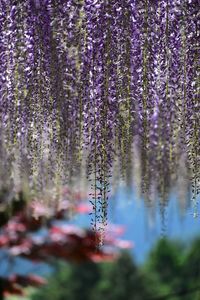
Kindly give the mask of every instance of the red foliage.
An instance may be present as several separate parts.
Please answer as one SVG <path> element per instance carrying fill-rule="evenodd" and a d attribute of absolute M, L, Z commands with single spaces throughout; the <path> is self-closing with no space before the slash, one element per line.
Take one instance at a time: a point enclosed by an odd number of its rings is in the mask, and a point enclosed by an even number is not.
<path fill-rule="evenodd" d="M 117 255 L 116 248 L 126 248 L 130 247 L 130 242 L 119 240 L 115 236 L 122 233 L 123 229 L 115 230 L 111 227 L 105 238 L 105 247 L 98 248 L 95 241 L 99 240 L 98 234 L 90 230 L 84 230 L 72 225 L 65 224 L 58 225 L 54 222 L 57 220 L 65 220 L 68 210 L 78 213 L 85 213 L 89 211 L 89 206 L 79 200 L 75 208 L 66 200 L 61 204 L 57 210 L 51 210 L 43 204 L 35 202 L 28 206 L 24 205 L 15 213 L 1 229 L 0 236 L 0 249 L 4 249 L 12 256 L 18 256 L 26 258 L 33 262 L 48 262 L 53 257 L 59 258 L 68 261 L 73 261 L 77 262 L 90 261 L 97 262 L 114 259 Z M 29 285 L 36 286 L 47 283 L 44 279 L 38 276 L 29 274 L 25 276 L 15 274 L 7 278 L 0 278 L 5 293 L 17 294 L 19 295 L 23 294 L 22 288 Z M 42 235 L 38 230 L 45 229 L 46 233 Z"/>
<path fill-rule="evenodd" d="M 17 295 L 23 295 L 23 288 L 28 286 L 30 285 L 36 287 L 38 287 L 44 284 L 46 284 L 46 280 L 43 278 L 39 276 L 31 274 L 25 275 L 27 276 L 17 275 L 15 274 L 11 276 L 10 277 L 1 279 L 2 283 L 3 283 L 4 291 L 3 290 L 4 295 L 14 294 Z"/>

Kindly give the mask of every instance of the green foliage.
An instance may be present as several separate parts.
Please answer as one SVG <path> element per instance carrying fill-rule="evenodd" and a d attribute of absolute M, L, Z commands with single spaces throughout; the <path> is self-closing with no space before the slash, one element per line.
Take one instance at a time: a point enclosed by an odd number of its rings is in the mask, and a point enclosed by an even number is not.
<path fill-rule="evenodd" d="M 90 294 L 92 289 L 100 278 L 99 269 L 98 265 L 94 263 L 90 262 L 86 262 L 79 264 L 74 263 L 70 265 L 62 262 L 58 262 L 56 268 L 57 270 L 54 275 L 49 278 L 49 284 L 42 289 L 37 294 L 33 295 L 33 300 L 45 299 L 52 300 L 66 300 L 64 299 L 76 300 L 74 299 L 84 300 L 88 299 L 88 295 Z"/>
<path fill-rule="evenodd" d="M 146 262 L 143 266 L 137 266 L 128 252 L 124 252 L 119 259 L 113 262 L 96 264 L 92 263 L 76 264 L 71 264 L 57 263 L 57 271 L 50 277 L 49 284 L 40 290 L 32 296 L 32 300 L 63 300 L 67 299 L 74 300 L 151 300 L 200 300 L 200 239 L 194 241 L 188 249 L 184 249 L 184 245 L 164 239 L 159 241 L 150 254 Z"/>
<path fill-rule="evenodd" d="M 130 255 L 125 251 L 122 256 L 108 268 L 105 263 L 102 267 L 102 278 L 95 290 L 95 293 L 91 299 L 98 300 L 105 298 L 107 300 L 122 300 L 133 299 L 137 300 L 142 299 L 147 299 L 150 295 L 148 292 L 148 287 L 145 283 L 145 280 L 142 273 L 134 263 Z"/>
<path fill-rule="evenodd" d="M 66 299 L 75 300 L 98 300 L 103 299 L 110 300 L 145 299 L 148 295 L 142 275 L 128 253 L 123 253 L 121 257 L 116 261 L 112 263 L 104 263 L 98 264 L 90 263 L 86 263 L 79 265 L 75 264 L 67 265 L 60 264 L 56 273 L 51 277 L 48 285 L 42 289 L 39 293 L 34 295 L 33 300 L 45 299 L 52 300 L 62 300 Z"/>
<path fill-rule="evenodd" d="M 156 286 L 156 291 L 154 288 L 155 295 L 166 295 L 166 297 L 155 297 L 155 299 L 186 300 L 199 300 L 200 298 L 200 240 L 196 240 L 190 247 L 189 249 L 185 250 L 184 245 L 165 239 L 161 239 L 151 253 L 148 260 L 145 265 L 144 268 L 146 275 L 151 283 L 152 288 Z"/>

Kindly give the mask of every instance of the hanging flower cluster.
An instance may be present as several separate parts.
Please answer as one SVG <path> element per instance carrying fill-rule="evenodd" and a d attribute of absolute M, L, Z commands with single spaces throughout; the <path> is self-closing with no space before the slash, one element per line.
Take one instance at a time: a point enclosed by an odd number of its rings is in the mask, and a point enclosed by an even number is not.
<path fill-rule="evenodd" d="M 167 200 L 169 191 L 176 184 L 180 190 L 186 190 L 191 181 L 194 208 L 200 188 L 200 140 L 199 91 L 200 87 L 199 74 L 199 25 L 200 21 L 198 0 L 143 0 L 24 0 L 0 0 L 0 176 L 0 182 L 2 186 L 16 185 L 24 181 L 28 182 L 30 188 L 40 192 L 53 185 L 69 184 L 86 175 L 91 186 L 91 199 L 93 210 L 92 224 L 95 230 L 102 230 L 107 218 L 107 206 L 111 180 L 118 173 L 129 184 L 135 183 L 136 187 L 144 194 L 148 205 L 155 206 L 155 199 L 159 196 L 163 208 Z"/>

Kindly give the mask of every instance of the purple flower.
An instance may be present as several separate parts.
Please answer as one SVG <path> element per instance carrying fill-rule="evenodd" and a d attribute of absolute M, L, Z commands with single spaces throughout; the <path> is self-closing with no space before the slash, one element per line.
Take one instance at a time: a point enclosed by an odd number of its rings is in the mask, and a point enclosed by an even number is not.
<path fill-rule="evenodd" d="M 107 209 L 111 177 L 119 179 L 113 185 L 117 185 L 121 179 L 131 186 L 133 179 L 138 189 L 143 191 L 148 206 L 154 206 L 158 196 L 164 212 L 170 189 L 190 181 L 192 188 L 192 201 L 196 210 L 196 199 L 199 192 L 200 164 L 199 88 L 198 51 L 199 46 L 198 15 L 198 1 L 182 1 L 178 0 L 158 1 L 114 0 L 106 1 L 44 0 L 4 1 L 0 0 L 0 115 L 1 141 L 5 140 L 0 156 L 8 165 L 7 182 L 13 179 L 15 188 L 26 180 L 31 188 L 41 193 L 50 186 L 57 186 L 68 183 L 72 185 L 82 177 L 86 176 L 91 185 L 91 201 L 94 211 L 91 221 L 94 229 L 102 232 L 107 220 Z M 117 168 L 119 175 L 114 174 Z"/>

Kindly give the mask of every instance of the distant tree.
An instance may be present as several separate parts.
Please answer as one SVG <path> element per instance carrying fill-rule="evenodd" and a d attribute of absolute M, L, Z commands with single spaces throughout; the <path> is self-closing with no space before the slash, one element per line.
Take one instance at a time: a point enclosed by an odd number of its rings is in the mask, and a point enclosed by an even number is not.
<path fill-rule="evenodd" d="M 32 300 L 37 300 L 41 299 L 46 300 L 63 300 L 67 299 L 74 300 L 100 300 L 104 299 L 109 300 L 139 300 L 143 299 L 146 300 L 151 295 L 148 291 L 148 287 L 145 283 L 145 280 L 138 268 L 134 263 L 130 254 L 124 252 L 116 261 L 110 262 L 103 262 L 99 264 L 95 264 L 92 262 L 86 262 L 79 264 L 74 263 L 67 266 L 62 264 L 58 268 L 54 275 L 51 276 L 48 285 L 41 289 L 33 296 Z"/>
<path fill-rule="evenodd" d="M 200 284 L 200 238 L 194 240 L 186 256 L 184 267 L 184 272 L 185 278 L 188 278 L 186 279 L 191 281 L 191 282 Z"/>
<path fill-rule="evenodd" d="M 164 295 L 173 292 L 180 288 L 181 281 L 182 271 L 184 256 L 184 252 L 179 244 L 166 239 L 161 239 L 155 246 L 150 254 L 146 264 L 147 277 L 149 278 L 151 288 L 155 295 Z M 179 299 L 177 298 L 173 298 L 173 300 Z"/>
<path fill-rule="evenodd" d="M 185 288 L 186 292 L 191 290 L 191 291 L 195 290 L 193 291 L 195 292 L 187 294 L 187 300 L 199 300 L 200 298 L 200 238 L 199 238 L 195 240 L 194 240 L 187 252 L 185 256 L 185 258 L 182 275 L 182 286 Z"/>
<path fill-rule="evenodd" d="M 114 262 L 102 264 L 103 271 L 102 278 L 97 287 L 94 291 L 92 299 L 97 300 L 103 299 L 110 300 L 123 300 L 130 299 L 130 300 L 134 299 L 135 300 L 148 299 L 151 295 L 148 290 L 148 286 L 146 282 L 145 278 L 139 267 L 134 263 L 133 259 L 128 252 L 123 252 L 119 259 Z"/>
<path fill-rule="evenodd" d="M 146 277 L 148 278 L 150 286 L 154 295 L 150 300 L 163 300 L 167 299 L 174 300 L 199 300 L 200 298 L 200 239 L 195 240 L 193 244 L 187 249 L 180 244 L 176 242 L 165 239 L 161 239 L 154 248 L 151 253 L 144 268 L 146 272 Z"/>
<path fill-rule="evenodd" d="M 101 276 L 99 264 L 93 262 L 89 262 L 75 263 L 75 262 L 68 264 L 60 262 L 59 261 L 57 269 L 50 277 L 47 285 L 46 285 L 41 289 L 36 292 L 32 297 L 33 300 L 37 300 L 41 299 L 46 300 L 63 300 L 67 299 L 74 300 L 87 300 L 91 299 L 92 300 L 91 296 L 91 292 L 95 287 Z"/>
<path fill-rule="evenodd" d="M 161 239 L 156 246 L 152 251 L 149 258 L 149 266 L 151 270 L 158 274 L 161 281 L 166 283 L 170 283 L 172 278 L 174 278 L 174 276 L 178 276 L 181 274 L 182 268 L 183 256 L 183 252 L 181 248 L 181 245 L 179 245 L 166 239 Z"/>

